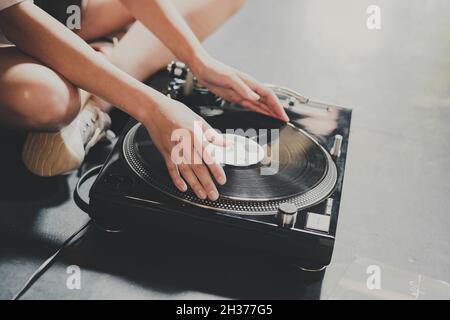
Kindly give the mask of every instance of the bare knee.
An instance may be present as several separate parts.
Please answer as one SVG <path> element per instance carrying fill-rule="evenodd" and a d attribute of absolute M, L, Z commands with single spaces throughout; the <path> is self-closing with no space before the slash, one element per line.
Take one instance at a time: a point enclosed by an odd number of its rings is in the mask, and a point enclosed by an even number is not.
<path fill-rule="evenodd" d="M 39 114 L 36 114 L 35 119 L 31 119 L 35 124 L 35 128 L 39 130 L 58 130 L 66 126 L 72 122 L 79 112 L 80 108 L 80 101 L 77 89 L 70 84 L 61 82 L 57 84 L 47 84 L 42 86 L 38 86 L 35 90 L 34 95 L 38 97 L 41 93 L 47 96 L 40 103 L 35 105 L 36 110 L 40 109 Z"/>
<path fill-rule="evenodd" d="M 6 106 L 8 114 L 5 117 L 12 123 L 26 129 L 42 131 L 49 131 L 58 130 L 70 123 L 76 116 L 80 109 L 80 101 L 77 89 L 66 80 L 46 67 L 39 66 L 34 67 L 41 70 L 27 70 L 31 72 L 39 72 L 39 76 L 35 78 L 36 74 L 24 73 L 28 75 L 14 81 L 7 82 L 1 89 L 4 93 L 1 103 L 4 110 Z"/>

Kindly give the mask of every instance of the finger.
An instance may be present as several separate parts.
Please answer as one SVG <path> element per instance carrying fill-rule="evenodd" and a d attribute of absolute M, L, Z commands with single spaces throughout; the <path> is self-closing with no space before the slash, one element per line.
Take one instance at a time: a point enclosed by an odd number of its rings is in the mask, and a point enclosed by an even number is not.
<path fill-rule="evenodd" d="M 204 84 L 209 89 L 220 96 L 230 101 L 238 102 L 244 99 L 255 101 L 259 100 L 261 97 L 254 92 L 237 76 L 230 76 L 224 78 L 222 87 L 216 84 L 211 82 L 205 81 Z M 229 94 L 230 90 L 234 94 Z M 224 97 L 226 93 L 227 97 Z"/>
<path fill-rule="evenodd" d="M 192 165 L 191 168 L 200 182 L 204 190 L 206 190 L 208 197 L 211 201 L 215 201 L 219 198 L 219 194 L 215 185 L 207 168 L 204 164 L 200 164 L 202 165 Z"/>
<path fill-rule="evenodd" d="M 236 103 L 240 103 L 244 99 L 232 89 L 231 88 L 221 87 L 216 85 L 212 85 L 208 84 L 208 89 L 217 95 L 228 101 Z"/>
<path fill-rule="evenodd" d="M 207 194 L 206 192 L 199 181 L 189 165 L 185 164 L 180 164 L 178 167 L 181 174 L 197 197 L 203 200 L 207 199 Z"/>
<path fill-rule="evenodd" d="M 258 102 L 265 106 L 264 109 L 271 113 L 278 118 L 282 118 L 279 110 L 283 108 L 281 104 L 276 97 L 272 91 L 260 83 L 252 77 L 242 72 L 238 72 L 239 76 L 249 85 L 251 89 L 258 93 L 262 97 Z M 263 107 L 260 105 L 261 109 Z"/>
<path fill-rule="evenodd" d="M 206 147 L 202 149 L 202 153 L 203 151 L 202 158 L 204 162 L 208 167 L 214 178 L 220 185 L 224 185 L 227 181 L 225 172 L 220 164 L 210 152 L 206 145 Z M 227 144 L 227 145 L 235 143 L 232 141 L 225 140 Z"/>
<path fill-rule="evenodd" d="M 289 117 L 287 115 L 281 103 L 273 91 L 264 85 L 260 83 L 252 77 L 245 73 L 239 72 L 239 76 L 249 85 L 251 89 L 258 93 L 261 97 L 260 102 L 264 103 L 273 111 L 277 118 L 287 122 L 289 121 Z"/>
<path fill-rule="evenodd" d="M 275 116 L 283 121 L 288 122 L 289 118 L 283 106 L 273 91 L 263 85 L 259 85 L 255 90 L 261 94 L 262 97 L 263 98 L 259 101 L 267 105 L 269 109 L 271 109 L 273 113 L 274 111 Z"/>
<path fill-rule="evenodd" d="M 254 108 L 260 109 L 268 113 L 273 117 L 278 117 L 266 104 L 261 101 L 261 100 L 256 102 L 247 100 L 244 101 L 248 101 Z"/>
<path fill-rule="evenodd" d="M 250 88 L 256 92 L 263 98 L 267 98 L 273 91 L 268 88 L 251 76 L 245 73 L 238 71 L 238 74 L 242 79 Z"/>
<path fill-rule="evenodd" d="M 213 128 L 205 121 L 203 123 L 203 128 L 205 137 L 208 142 L 221 147 L 227 147 L 234 144 L 233 140 L 227 139 L 225 138 L 223 134 L 219 131 Z M 204 150 L 208 144 L 207 143 L 203 149 Z"/>
<path fill-rule="evenodd" d="M 232 102 L 237 103 L 253 111 L 272 117 L 279 119 L 282 121 L 286 121 L 286 119 L 282 117 L 277 114 L 265 104 L 263 98 L 258 101 L 244 100 L 233 90 L 228 88 L 219 87 L 214 85 L 209 85 L 209 90 L 218 95 L 224 99 Z"/>
<path fill-rule="evenodd" d="M 274 116 L 273 113 L 267 111 L 263 109 L 258 106 L 255 106 L 254 104 L 247 100 L 246 100 L 242 102 L 241 105 L 249 109 L 258 113 L 260 113 L 270 117 L 272 117 Z"/>
<path fill-rule="evenodd" d="M 287 122 L 289 121 L 289 118 L 283 106 L 276 95 L 275 94 L 272 90 L 268 89 L 269 91 L 268 95 L 264 97 L 263 101 L 273 110 L 274 110 L 277 115 L 283 120 Z"/>
<path fill-rule="evenodd" d="M 194 147 L 192 152 L 195 152 L 197 157 L 201 158 L 203 162 L 202 161 L 201 165 L 206 164 L 209 168 L 214 178 L 218 183 L 222 185 L 226 183 L 226 176 L 224 171 L 220 164 L 210 152 L 207 147 L 209 145 L 203 141 L 203 146 L 197 149 Z M 200 143 L 198 140 L 195 144 L 199 145 Z M 194 164 L 200 165 L 198 162 Z M 194 139 L 198 139 L 195 136 Z"/>
<path fill-rule="evenodd" d="M 276 117 L 278 118 L 268 106 L 260 101 L 256 101 L 246 100 L 236 94 L 234 90 L 227 88 L 220 87 L 214 86 L 209 86 L 211 91 L 225 99 L 225 100 L 237 103 L 253 111 L 257 112 L 262 113 L 271 117 Z M 261 109 L 265 112 L 262 112 L 258 109 Z"/>
<path fill-rule="evenodd" d="M 181 177 L 177 167 L 171 160 L 172 159 L 168 159 L 167 161 L 166 159 L 166 166 L 168 170 L 170 176 L 175 186 L 182 192 L 186 192 L 187 190 L 187 186 L 183 179 Z"/>
<path fill-rule="evenodd" d="M 225 172 L 224 172 L 223 168 L 219 163 L 215 162 L 207 165 L 214 178 L 220 185 L 222 185 L 226 184 L 227 181 Z"/>
<path fill-rule="evenodd" d="M 204 135 L 208 142 L 218 146 L 225 146 L 227 145 L 227 141 L 223 138 L 223 135 L 218 132 L 213 128 L 205 121 L 202 123 L 202 127 Z"/>
<path fill-rule="evenodd" d="M 242 97 L 242 99 L 247 99 L 249 100 L 256 101 L 260 99 L 260 96 L 253 91 L 238 75 L 234 74 L 231 75 L 226 77 L 225 80 L 224 84 L 235 91 L 236 93 Z"/>
<path fill-rule="evenodd" d="M 253 101 L 258 101 L 261 97 L 249 87 L 239 76 L 236 75 L 232 77 L 233 81 L 230 86 L 243 97 L 246 99 Z"/>
<path fill-rule="evenodd" d="M 209 142 L 204 140 L 204 136 L 202 134 L 201 136 L 194 134 L 193 137 L 194 140 L 192 148 L 191 153 L 193 153 L 195 159 L 201 159 L 200 164 L 198 160 L 192 164 L 198 165 L 202 165 L 206 164 L 210 169 L 215 179 L 218 183 L 222 185 L 226 183 L 226 177 L 225 173 L 223 169 L 219 163 L 215 158 L 208 148 Z M 220 140 L 215 144 L 222 147 L 231 143 L 227 141 L 220 135 L 218 135 L 216 131 L 205 121 L 203 124 L 203 128 L 210 132 L 210 134 L 214 134 L 216 140 Z M 189 163 L 193 162 L 186 162 Z M 209 177 L 209 171 L 208 174 Z"/>

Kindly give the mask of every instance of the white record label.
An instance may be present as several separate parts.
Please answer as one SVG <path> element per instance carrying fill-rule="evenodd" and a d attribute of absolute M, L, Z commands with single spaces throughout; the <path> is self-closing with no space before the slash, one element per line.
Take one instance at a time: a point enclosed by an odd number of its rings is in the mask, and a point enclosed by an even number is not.
<path fill-rule="evenodd" d="M 261 162 L 264 158 L 264 149 L 255 141 L 249 138 L 243 136 L 232 134 L 224 134 L 223 137 L 228 143 L 225 147 L 209 144 L 206 149 L 210 152 L 217 161 L 223 164 L 240 167 L 253 165 Z"/>

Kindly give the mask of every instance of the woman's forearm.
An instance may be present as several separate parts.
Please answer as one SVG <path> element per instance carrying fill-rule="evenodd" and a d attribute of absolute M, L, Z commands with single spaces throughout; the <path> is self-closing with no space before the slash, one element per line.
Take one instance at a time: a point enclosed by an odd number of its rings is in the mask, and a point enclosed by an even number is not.
<path fill-rule="evenodd" d="M 110 63 L 102 57 L 79 37 L 39 8 L 31 3 L 23 2 L 5 10 L 0 13 L 0 26 L 7 37 L 23 51 L 59 73 L 75 85 L 89 92 L 96 94 L 139 120 L 143 119 L 154 106 L 163 96 L 156 91 L 144 85 Z"/>
<path fill-rule="evenodd" d="M 168 49 L 179 59 L 190 65 L 195 64 L 201 61 L 201 57 L 207 54 L 200 42 L 176 8 L 170 0 L 120 0 L 134 17 L 142 23 L 161 40 Z"/>

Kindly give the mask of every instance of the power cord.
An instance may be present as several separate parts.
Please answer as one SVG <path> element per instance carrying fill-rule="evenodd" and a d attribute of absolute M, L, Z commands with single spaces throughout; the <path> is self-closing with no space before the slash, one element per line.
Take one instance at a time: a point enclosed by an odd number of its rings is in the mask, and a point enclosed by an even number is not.
<path fill-rule="evenodd" d="M 21 289 L 15 294 L 11 300 L 19 300 L 22 295 L 39 279 L 41 275 L 45 273 L 51 265 L 55 262 L 57 257 L 61 254 L 63 250 L 69 247 L 74 244 L 81 239 L 85 232 L 83 233 L 88 227 L 91 223 L 90 219 L 86 224 L 73 234 L 62 244 L 60 248 L 45 261 L 41 265 L 29 278 L 25 283 Z"/>
<path fill-rule="evenodd" d="M 19 300 L 34 283 L 52 266 L 56 259 L 63 251 L 65 249 L 71 246 L 81 239 L 86 233 L 87 229 L 93 220 L 89 220 L 89 221 L 73 234 L 61 245 L 59 249 L 40 265 L 38 269 L 31 275 L 20 290 L 15 294 L 11 300 Z M 87 171 L 79 180 L 75 188 L 74 193 L 74 198 L 75 202 L 80 209 L 87 213 L 88 213 L 89 209 L 89 203 L 82 199 L 80 195 L 80 189 L 82 184 L 92 177 L 99 173 L 102 167 L 103 166 L 99 165 Z"/>

